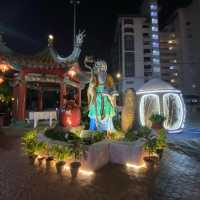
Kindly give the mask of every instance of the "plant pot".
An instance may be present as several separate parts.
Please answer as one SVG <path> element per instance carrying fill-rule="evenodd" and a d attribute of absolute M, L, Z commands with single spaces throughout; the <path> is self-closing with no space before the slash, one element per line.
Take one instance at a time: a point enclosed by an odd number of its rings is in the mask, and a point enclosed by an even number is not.
<path fill-rule="evenodd" d="M 77 161 L 75 161 L 71 163 L 70 166 L 70 170 L 72 178 L 76 178 L 78 173 L 78 171 L 81 165 L 81 163 Z"/>
<path fill-rule="evenodd" d="M 158 160 L 156 156 L 151 156 L 149 157 L 144 157 L 144 161 L 146 165 L 146 166 L 148 169 L 152 169 L 157 162 L 157 160 Z"/>
<path fill-rule="evenodd" d="M 162 124 L 160 123 L 153 123 L 152 126 L 153 129 L 162 129 Z"/>
<path fill-rule="evenodd" d="M 29 155 L 29 160 L 30 164 L 34 164 L 35 160 L 37 156 L 38 155 Z"/>
<path fill-rule="evenodd" d="M 56 163 L 57 174 L 62 174 L 63 170 L 64 172 L 64 167 L 66 163 L 64 162 L 66 161 L 60 161 Z"/>
<path fill-rule="evenodd" d="M 48 157 L 46 160 L 46 166 L 47 170 L 48 170 L 52 168 L 55 166 L 55 161 L 53 157 Z"/>
<path fill-rule="evenodd" d="M 156 152 L 159 157 L 159 160 L 161 160 L 163 155 L 163 149 L 157 149 Z"/>
<path fill-rule="evenodd" d="M 38 159 L 37 157 L 38 165 L 38 166 L 42 166 L 43 160 L 44 162 L 45 157 L 39 157 Z"/>

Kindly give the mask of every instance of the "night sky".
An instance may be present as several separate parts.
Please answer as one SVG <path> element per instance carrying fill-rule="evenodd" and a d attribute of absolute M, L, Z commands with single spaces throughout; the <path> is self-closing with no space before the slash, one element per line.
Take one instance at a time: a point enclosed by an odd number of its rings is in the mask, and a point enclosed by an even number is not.
<path fill-rule="evenodd" d="M 9 47 L 21 53 L 33 53 L 47 46 L 47 37 L 49 33 L 53 34 L 55 37 L 56 49 L 63 55 L 68 55 L 72 51 L 73 29 L 73 8 L 71 4 L 69 4 L 69 0 L 1 0 L 0 7 L 0 32 L 4 32 L 4 37 Z M 117 16 L 121 14 L 138 14 L 141 6 L 142 0 L 125 0 L 121 1 L 113 0 L 80 0 L 81 2 L 78 9 L 78 28 L 82 30 L 86 30 L 87 35 L 83 47 L 83 54 L 88 55 L 94 55 L 100 58 L 109 59 L 109 55 L 110 49 L 113 39 Z M 187 5 L 190 0 L 160 0 L 159 4 L 162 6 L 161 13 L 161 23 L 164 23 L 164 19 L 177 7 L 183 6 Z"/>

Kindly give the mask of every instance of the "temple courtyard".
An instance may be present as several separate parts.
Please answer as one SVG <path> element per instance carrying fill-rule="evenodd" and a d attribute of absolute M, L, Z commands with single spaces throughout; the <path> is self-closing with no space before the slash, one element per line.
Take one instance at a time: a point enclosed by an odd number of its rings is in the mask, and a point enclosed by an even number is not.
<path fill-rule="evenodd" d="M 64 199 L 81 200 L 127 200 L 131 199 L 142 200 L 147 200 L 151 199 L 156 200 L 172 199 L 189 200 L 200 200 L 200 129 L 188 127 L 182 135 L 178 134 L 170 135 L 168 139 L 168 147 L 165 151 L 159 166 L 151 171 L 141 170 L 139 171 L 119 165 L 109 164 L 97 171 L 94 175 L 90 176 L 82 174 L 73 182 L 69 176 L 58 176 L 55 172 L 46 170 L 43 166 L 31 165 L 21 149 L 20 140 L 20 136 L 11 134 L 11 135 L 0 134 L 0 200 L 25 200 L 56 199 L 60 200 Z"/>

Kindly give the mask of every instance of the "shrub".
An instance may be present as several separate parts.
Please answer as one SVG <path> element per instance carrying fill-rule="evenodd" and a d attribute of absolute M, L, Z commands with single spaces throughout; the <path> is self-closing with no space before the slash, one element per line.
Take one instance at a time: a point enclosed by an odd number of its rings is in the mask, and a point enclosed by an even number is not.
<path fill-rule="evenodd" d="M 130 142 L 134 141 L 138 139 L 137 132 L 137 131 L 132 130 L 134 129 L 129 129 L 125 136 L 124 141 L 126 141 Z"/>
<path fill-rule="evenodd" d="M 22 144 L 25 145 L 32 142 L 36 140 L 37 135 L 37 131 L 35 129 L 27 132 L 26 132 L 22 138 Z"/>
<path fill-rule="evenodd" d="M 165 149 L 163 148 L 167 147 L 167 141 L 166 143 L 167 138 L 165 129 L 162 129 L 158 130 L 158 132 L 156 146 L 157 149 Z"/>
<path fill-rule="evenodd" d="M 46 134 L 44 135 L 54 140 L 64 141 L 68 141 L 67 140 L 65 137 L 66 132 L 64 131 L 62 130 L 64 129 L 55 128 L 51 129 L 47 129 L 44 134 Z"/>
<path fill-rule="evenodd" d="M 137 134 L 138 138 L 145 138 L 149 137 L 150 133 L 151 133 L 151 129 L 147 127 L 143 126 L 142 126 L 138 129 Z"/>
<path fill-rule="evenodd" d="M 127 141 L 134 141 L 140 138 L 146 138 L 150 135 L 151 131 L 152 130 L 147 127 L 143 127 L 143 126 L 138 129 L 139 130 L 134 131 L 133 129 L 129 129 L 125 136 L 124 140 Z"/>
<path fill-rule="evenodd" d="M 154 153 L 156 152 L 156 148 L 157 140 L 155 136 L 148 136 L 150 137 L 146 138 L 146 141 L 144 145 L 144 149 L 148 151 L 149 156 L 150 158 L 153 154 Z"/>
<path fill-rule="evenodd" d="M 51 147 L 50 146 L 49 153 L 49 154 L 55 158 L 56 160 L 61 161 L 66 160 L 71 158 L 71 154 L 70 149 L 68 146 L 64 146 L 54 145 Z"/>
<path fill-rule="evenodd" d="M 148 119 L 154 124 L 155 123 L 162 124 L 164 122 L 165 118 L 163 115 L 157 114 L 152 114 L 150 118 Z"/>

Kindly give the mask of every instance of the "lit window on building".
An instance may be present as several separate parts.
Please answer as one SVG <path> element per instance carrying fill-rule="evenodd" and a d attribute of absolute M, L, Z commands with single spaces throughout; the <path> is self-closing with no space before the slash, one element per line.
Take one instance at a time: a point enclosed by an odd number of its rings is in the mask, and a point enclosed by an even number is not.
<path fill-rule="evenodd" d="M 173 50 L 173 47 L 169 47 L 169 50 Z"/>
<path fill-rule="evenodd" d="M 172 61 L 175 63 L 177 63 L 177 60 L 175 59 Z"/>
<path fill-rule="evenodd" d="M 177 78 L 178 74 L 179 73 L 174 73 L 174 77 L 175 75 Z"/>
<path fill-rule="evenodd" d="M 160 67 L 155 67 L 154 65 L 153 70 L 154 72 L 159 73 L 160 73 Z"/>
<path fill-rule="evenodd" d="M 155 42 L 152 43 L 154 44 L 152 44 L 154 48 L 159 48 L 159 43 Z"/>
<path fill-rule="evenodd" d="M 175 79 L 171 79 L 170 81 L 171 83 L 175 83 L 176 82 Z"/>
<path fill-rule="evenodd" d="M 160 60 L 156 58 L 153 58 L 153 63 L 158 64 L 160 64 Z"/>
<path fill-rule="evenodd" d="M 152 18 L 152 24 L 158 24 L 158 19 Z"/>
<path fill-rule="evenodd" d="M 155 4 L 151 4 L 150 6 L 151 10 L 157 10 L 157 5 Z"/>
<path fill-rule="evenodd" d="M 175 44 L 176 42 L 176 40 L 169 40 L 168 43 L 171 44 Z"/>
<path fill-rule="evenodd" d="M 170 66 L 169 69 L 172 70 L 176 69 L 176 66 Z"/>
<path fill-rule="evenodd" d="M 153 17 L 157 17 L 157 12 L 153 11 L 151 13 L 152 18 Z"/>
<path fill-rule="evenodd" d="M 158 32 L 156 31 L 158 31 L 158 27 L 154 26 L 152 26 L 152 31 Z"/>
<path fill-rule="evenodd" d="M 157 50 L 153 50 L 153 55 L 158 56 L 160 55 L 160 52 Z"/>
<path fill-rule="evenodd" d="M 153 34 L 152 37 L 154 39 L 158 39 L 158 34 Z"/>

